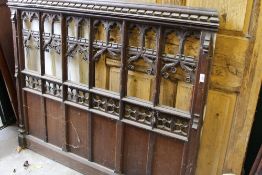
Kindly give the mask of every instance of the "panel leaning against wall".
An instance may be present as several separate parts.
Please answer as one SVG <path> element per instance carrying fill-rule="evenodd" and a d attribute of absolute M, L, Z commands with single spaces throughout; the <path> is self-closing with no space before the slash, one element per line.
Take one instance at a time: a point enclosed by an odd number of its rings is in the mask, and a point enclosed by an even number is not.
<path fill-rule="evenodd" d="M 193 174 L 194 172 L 206 95 L 213 47 L 213 42 L 218 26 L 218 19 L 216 11 L 191 8 L 177 7 L 171 7 L 123 3 L 117 4 L 110 2 L 91 2 L 22 1 L 14 1 L 7 2 L 12 10 L 12 15 L 14 35 L 19 34 L 14 39 L 15 45 L 18 44 L 18 54 L 16 61 L 19 82 L 18 91 L 20 95 L 20 120 L 21 132 L 19 136 L 21 144 L 41 153 L 45 149 L 49 150 L 43 154 L 51 157 L 62 154 L 57 160 L 86 173 L 98 174 L 102 172 L 106 173 L 143 174 Z M 60 151 L 70 152 L 75 154 L 65 154 Z M 76 164 L 67 163 L 77 160 Z M 55 149 L 50 149 L 51 145 L 55 145 Z"/>

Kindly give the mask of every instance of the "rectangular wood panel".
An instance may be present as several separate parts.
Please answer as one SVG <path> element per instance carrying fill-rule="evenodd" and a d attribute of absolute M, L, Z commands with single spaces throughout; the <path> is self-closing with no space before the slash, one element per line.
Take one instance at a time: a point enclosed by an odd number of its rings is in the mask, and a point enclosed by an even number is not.
<path fill-rule="evenodd" d="M 149 135 L 148 131 L 143 130 L 129 125 L 126 125 L 124 131 L 124 174 L 131 175 L 142 175 L 146 174 L 147 153 L 148 149 L 148 143 Z"/>
<path fill-rule="evenodd" d="M 87 147 L 88 132 L 87 128 L 88 124 L 87 121 L 88 113 L 85 111 L 78 109 L 74 107 L 68 107 L 67 111 L 68 119 L 66 122 L 68 129 L 68 143 L 69 151 L 82 157 L 83 157 L 87 158 L 88 150 L 89 149 L 91 149 Z"/>
<path fill-rule="evenodd" d="M 200 145 L 200 149 L 198 157 L 197 170 L 197 175 L 208 174 L 222 174 L 222 170 L 226 152 L 226 148 L 228 143 L 229 135 L 229 131 L 231 127 L 234 109 L 235 104 L 236 100 L 236 95 L 227 93 L 210 90 L 208 96 L 206 113 L 204 121 L 201 139 Z"/>
<path fill-rule="evenodd" d="M 166 175 L 179 175 L 181 170 L 181 163 L 180 159 L 181 159 L 183 155 L 183 151 L 184 143 L 178 140 L 163 136 L 159 135 L 157 135 L 156 140 L 154 154 L 152 175 L 162 175 L 163 173 Z"/>
<path fill-rule="evenodd" d="M 46 101 L 46 112 L 47 124 L 47 128 L 48 142 L 62 148 L 63 144 L 63 127 L 65 124 L 65 123 L 62 118 L 62 104 L 59 102 L 54 101 L 49 99 L 45 99 Z"/>
<path fill-rule="evenodd" d="M 45 124 L 43 116 L 41 113 L 41 100 L 40 96 L 30 93 L 26 93 L 27 103 L 27 105 L 26 105 L 28 113 L 27 113 L 29 129 L 29 133 L 34 136 L 38 138 L 43 140 L 45 137 Z"/>
<path fill-rule="evenodd" d="M 93 119 L 93 131 L 92 129 L 93 135 L 93 158 L 94 162 L 98 163 L 109 168 L 114 169 L 115 162 L 115 158 L 116 130 L 116 122 L 113 120 L 106 118 L 102 118 L 104 117 L 94 114 L 92 115 Z"/>

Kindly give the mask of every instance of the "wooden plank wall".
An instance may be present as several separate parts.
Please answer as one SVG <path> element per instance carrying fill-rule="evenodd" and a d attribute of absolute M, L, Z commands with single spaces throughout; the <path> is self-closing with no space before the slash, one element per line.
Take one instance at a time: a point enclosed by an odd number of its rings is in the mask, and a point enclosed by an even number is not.
<path fill-rule="evenodd" d="M 139 2 L 151 3 L 183 5 L 189 6 L 213 8 L 218 10 L 220 14 L 220 29 L 216 41 L 216 46 L 211 75 L 211 79 L 207 104 L 201 140 L 200 150 L 198 158 L 197 174 L 201 175 L 210 174 L 216 174 L 231 173 L 240 174 L 242 169 L 242 164 L 244 159 L 246 147 L 251 126 L 256 103 L 256 97 L 258 93 L 258 83 L 251 83 L 248 86 L 246 79 L 251 78 L 253 81 L 253 76 L 250 65 L 254 64 L 253 68 L 253 72 L 256 72 L 254 81 L 259 79 L 261 75 L 256 69 L 256 60 L 259 55 L 253 55 L 254 45 L 259 45 L 259 40 L 255 41 L 255 37 L 258 30 L 257 23 L 260 7 L 260 2 L 255 0 L 233 0 L 221 1 L 199 0 L 139 0 Z M 245 89 L 249 87 L 254 87 L 251 97 L 255 101 L 250 105 L 251 111 L 244 113 L 248 108 L 241 103 L 251 95 Z M 244 122 L 247 116 L 249 122 Z M 242 115 L 241 121 L 237 116 Z M 254 56 L 255 61 L 250 62 Z M 234 145 L 237 140 L 238 146 Z M 248 126 L 244 127 L 245 123 Z M 132 2 L 138 2 L 135 0 Z"/>

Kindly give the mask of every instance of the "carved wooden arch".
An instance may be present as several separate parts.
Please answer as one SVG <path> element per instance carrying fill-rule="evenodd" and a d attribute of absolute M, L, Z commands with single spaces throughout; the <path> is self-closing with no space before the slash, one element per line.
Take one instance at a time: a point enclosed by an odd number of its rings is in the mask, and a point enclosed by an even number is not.
<path fill-rule="evenodd" d="M 145 167 L 137 170 L 149 174 L 155 173 L 154 161 L 156 161 L 156 153 L 159 148 L 158 141 L 162 137 L 170 139 L 178 145 L 182 156 L 179 160 L 179 168 L 169 172 L 176 174 L 194 174 L 197 153 L 207 91 L 210 68 L 212 58 L 215 33 L 218 29 L 218 15 L 216 11 L 212 10 L 183 7 L 173 7 L 124 3 L 120 3 L 97 1 L 57 1 L 9 0 L 8 4 L 12 11 L 12 18 L 16 58 L 17 86 L 19 105 L 20 130 L 19 141 L 21 146 L 26 146 L 26 142 L 39 145 L 43 148 L 50 148 L 46 107 L 48 99 L 56 101 L 62 105 L 61 112 L 62 120 L 66 124 L 61 131 L 63 143 L 61 147 L 64 152 L 71 152 L 69 140 L 68 111 L 72 108 L 87 112 L 88 130 L 87 146 L 89 150 L 86 155 L 79 155 L 85 158 L 83 170 L 77 165 L 69 165 L 81 171 L 97 174 L 101 173 L 110 174 L 133 174 L 136 170 L 131 170 L 129 159 L 126 154 L 126 142 L 129 138 L 124 136 L 129 133 L 125 130 L 130 126 L 147 133 L 149 139 L 144 141 L 147 146 Z M 186 112 L 179 110 L 174 107 L 167 107 L 159 104 L 161 78 L 172 79 L 178 68 L 186 73 L 180 80 L 193 85 L 193 90 L 190 111 Z M 94 141 L 96 134 L 93 130 L 93 122 L 97 119 L 97 115 L 110 120 L 114 123 L 116 135 L 114 149 L 114 159 L 105 163 L 98 160 L 95 152 Z M 119 62 L 120 78 L 120 91 L 115 93 L 97 88 L 95 82 L 95 65 L 105 53 Z M 127 96 L 128 73 L 129 70 L 146 73 L 154 78 L 152 98 L 147 101 Z M 30 132 L 30 123 L 29 108 L 27 108 L 28 93 L 37 95 L 41 103 L 39 115 L 44 119 L 44 138 L 45 144 L 40 143 Z M 85 85 L 68 81 L 67 59 L 73 57 L 79 51 L 83 59 L 89 61 L 89 75 L 88 84 Z M 23 47 L 31 47 L 24 43 L 31 37 L 38 38 L 40 51 L 41 69 L 40 74 L 25 69 Z M 61 56 L 62 64 L 62 79 L 45 76 L 45 59 L 44 52 L 49 49 L 53 49 Z M 166 36 L 173 32 L 179 38 L 178 51 L 173 54 L 165 53 Z M 200 46 L 198 56 L 194 56 L 185 54 L 185 43 L 188 37 L 193 37 L 199 40 Z M 23 30 L 21 18 L 30 19 L 36 15 L 31 15 L 35 13 L 39 20 L 39 32 Z M 81 159 L 70 154 L 63 154 L 57 149 L 48 152 L 63 156 L 56 160 L 64 163 L 64 159 L 71 161 L 75 160 L 81 165 Z M 138 46 L 133 46 L 129 43 L 130 31 L 133 27 L 138 27 Z M 88 22 L 89 32 L 88 38 L 83 38 L 78 34 L 83 21 Z M 101 22 L 105 29 L 105 41 L 97 40 L 95 36 L 98 26 Z M 119 28 L 121 42 L 117 43 L 110 40 L 110 32 L 115 27 Z M 68 36 L 68 24 L 71 20 L 76 20 L 77 36 Z M 155 47 L 145 45 L 147 31 L 154 32 Z M 54 34 L 54 20 L 60 20 L 61 34 Z M 44 22 L 47 18 L 51 21 L 51 33 L 45 33 Z M 146 69 L 137 68 L 136 63 L 141 59 L 149 65 Z M 170 162 L 159 162 L 163 164 L 170 164 Z M 91 161 L 97 163 L 91 165 Z"/>

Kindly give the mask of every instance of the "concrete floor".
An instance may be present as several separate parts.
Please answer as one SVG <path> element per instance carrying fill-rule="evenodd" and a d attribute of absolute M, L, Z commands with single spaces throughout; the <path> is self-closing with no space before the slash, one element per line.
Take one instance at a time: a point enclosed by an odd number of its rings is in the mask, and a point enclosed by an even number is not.
<path fill-rule="evenodd" d="M 56 162 L 42 156 L 30 150 L 22 150 L 19 154 L 16 150 L 17 146 L 17 127 L 13 126 L 10 126 L 1 130 L 0 131 L 0 175 L 82 175 L 75 171 Z M 24 166 L 24 161 L 28 161 L 29 165 L 26 169 Z"/>

